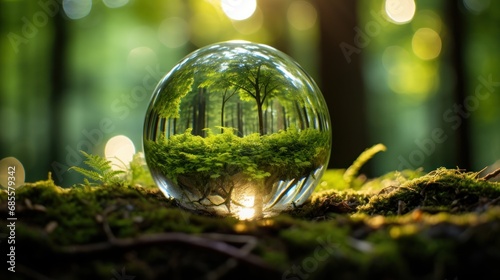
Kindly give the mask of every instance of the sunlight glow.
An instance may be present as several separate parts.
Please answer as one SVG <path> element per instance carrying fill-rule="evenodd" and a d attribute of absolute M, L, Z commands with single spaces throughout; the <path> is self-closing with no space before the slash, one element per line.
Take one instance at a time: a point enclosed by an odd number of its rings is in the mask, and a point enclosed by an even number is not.
<path fill-rule="evenodd" d="M 240 220 L 248 220 L 253 218 L 255 214 L 255 209 L 253 208 L 243 208 L 236 214 Z"/>
<path fill-rule="evenodd" d="M 241 203 L 242 207 L 235 211 L 235 215 L 241 220 L 248 220 L 254 218 L 255 214 L 254 201 L 255 197 L 253 196 L 245 196 L 240 203 Z"/>
<path fill-rule="evenodd" d="M 306 1 L 301 0 L 295 1 L 291 3 L 287 11 L 287 18 L 289 22 L 295 29 L 300 30 L 306 30 L 312 28 L 316 22 L 317 18 L 317 12 L 315 7 L 310 3 Z"/>
<path fill-rule="evenodd" d="M 442 47 L 442 42 L 440 37 L 438 33 L 432 29 L 428 28 L 419 28 L 415 33 L 412 39 L 412 47 L 413 51 L 418 58 L 425 60 L 429 60 L 434 59 L 440 55 Z"/>
<path fill-rule="evenodd" d="M 252 16 L 256 9 L 257 5 L 256 0 L 221 0 L 221 7 L 224 12 L 230 19 L 235 20 L 244 20 Z"/>
<path fill-rule="evenodd" d="M 382 63 L 387 73 L 387 84 L 392 91 L 398 94 L 410 96 L 416 101 L 422 101 L 424 100 L 433 94 L 439 85 L 439 78 L 437 65 L 433 63 L 427 63 L 423 62 L 415 55 L 400 46 L 389 46 L 384 52 L 382 56 Z"/>
<path fill-rule="evenodd" d="M 127 137 L 123 135 L 120 135 L 110 138 L 106 144 L 104 153 L 106 158 L 111 161 L 113 170 L 126 170 L 129 164 L 132 160 L 135 153 L 135 147 L 132 141 Z"/>
<path fill-rule="evenodd" d="M 415 14 L 416 9 L 416 5 L 414 0 L 385 0 L 385 11 L 390 20 L 397 24 L 402 24 L 410 22 Z"/>

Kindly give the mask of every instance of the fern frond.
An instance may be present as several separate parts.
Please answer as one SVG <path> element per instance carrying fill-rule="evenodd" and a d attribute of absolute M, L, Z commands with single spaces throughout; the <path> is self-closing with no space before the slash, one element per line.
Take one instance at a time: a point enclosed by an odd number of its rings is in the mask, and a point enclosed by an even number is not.
<path fill-rule="evenodd" d="M 105 158 L 101 157 L 101 156 L 89 154 L 83 151 L 80 152 L 88 159 L 83 162 L 98 172 L 103 172 L 112 170 L 112 166 L 110 161 Z"/>
<path fill-rule="evenodd" d="M 89 154 L 84 151 L 80 151 L 85 157 L 84 163 L 90 168 L 88 169 L 76 166 L 71 167 L 69 170 L 73 170 L 85 176 L 85 183 L 89 183 L 88 179 L 95 181 L 101 182 L 104 184 L 119 184 L 124 183 L 125 179 L 123 175 L 127 173 L 122 170 L 113 170 L 111 162 L 105 158 L 100 156 L 96 155 Z"/>
<path fill-rule="evenodd" d="M 125 181 L 124 177 L 120 176 L 126 174 L 126 172 L 122 170 L 114 170 L 107 172 L 103 173 L 103 183 L 107 184 L 108 183 L 115 184 L 113 183 L 118 183 L 120 184 L 124 182 Z"/>
<path fill-rule="evenodd" d="M 70 167 L 69 170 L 73 170 L 83 175 L 89 179 L 96 181 L 102 181 L 103 178 L 102 175 L 95 171 L 82 168 L 77 166 L 72 166 L 74 167 Z"/>

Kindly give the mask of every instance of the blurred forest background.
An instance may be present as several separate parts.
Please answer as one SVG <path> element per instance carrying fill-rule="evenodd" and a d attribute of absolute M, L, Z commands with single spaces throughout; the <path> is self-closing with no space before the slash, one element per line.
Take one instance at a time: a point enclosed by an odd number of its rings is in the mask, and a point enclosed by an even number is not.
<path fill-rule="evenodd" d="M 107 156 L 142 151 L 142 130 L 146 108 L 156 83 L 185 55 L 205 45 L 225 40 L 242 39 L 270 45 L 292 56 L 316 80 L 328 104 L 333 124 L 333 149 L 329 168 L 346 168 L 366 148 L 376 143 L 386 144 L 388 151 L 375 157 L 363 171 L 370 176 L 377 176 L 389 171 L 422 167 L 428 171 L 440 166 L 479 170 L 500 162 L 500 1 L 486 0 L 437 1 L 433 0 L 204 0 L 0 0 L 0 159 L 11 155 L 21 161 L 26 171 L 26 181 L 45 179 L 49 170 L 58 185 L 68 186 L 82 180 L 67 168 L 82 164 L 81 150 Z"/>

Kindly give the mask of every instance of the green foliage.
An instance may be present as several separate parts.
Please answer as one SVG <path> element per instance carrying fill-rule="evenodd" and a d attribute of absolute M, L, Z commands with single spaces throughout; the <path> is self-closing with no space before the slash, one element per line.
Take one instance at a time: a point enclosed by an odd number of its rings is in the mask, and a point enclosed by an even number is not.
<path fill-rule="evenodd" d="M 300 131 L 291 126 L 288 130 L 262 137 L 262 161 L 259 163 L 267 169 L 278 173 L 278 177 L 287 179 L 304 176 L 324 164 L 329 154 L 329 137 L 328 133 L 322 132 L 315 129 L 307 129 Z"/>
<path fill-rule="evenodd" d="M 174 117 L 174 118 L 179 117 L 179 109 L 182 98 L 192 90 L 192 86 L 194 81 L 193 76 L 193 69 L 189 68 L 180 70 L 177 69 L 181 67 L 175 67 L 168 75 L 171 82 L 164 83 L 164 87 L 159 89 L 164 93 L 158 95 L 157 108 L 158 114 L 165 118 Z"/>
<path fill-rule="evenodd" d="M 123 178 L 120 176 L 125 174 L 125 171 L 119 170 L 113 170 L 112 165 L 110 161 L 100 156 L 96 155 L 89 154 L 84 151 L 79 151 L 84 155 L 86 159 L 84 163 L 91 168 L 87 169 L 76 166 L 70 167 L 69 170 L 73 170 L 85 176 L 86 177 L 85 182 L 88 185 L 92 184 L 87 180 L 89 179 L 95 181 L 100 182 L 105 185 L 114 184 L 118 184 L 123 182 Z"/>
<path fill-rule="evenodd" d="M 219 59 L 214 59 L 206 65 L 201 64 L 208 62 L 204 61 L 196 66 L 206 72 L 205 79 L 199 86 L 206 87 L 216 91 L 223 91 L 230 88 L 239 92 L 239 96 L 241 101 L 254 101 L 263 105 L 265 99 L 270 99 L 276 92 L 287 90 L 290 84 L 277 68 L 275 64 L 269 60 L 263 58 L 264 54 L 273 57 L 275 56 L 266 49 L 260 49 L 251 53 L 243 58 L 239 55 L 234 55 L 235 51 L 227 50 L 228 45 L 219 48 L 226 50 L 219 54 L 211 54 L 211 56 L 219 56 Z M 219 63 L 224 60 L 226 63 Z M 235 58 L 228 59 L 230 56 Z"/>
<path fill-rule="evenodd" d="M 238 137 L 231 128 L 224 128 L 222 134 L 214 134 L 209 130 L 205 138 L 191 134 L 191 129 L 187 130 L 182 134 L 172 136 L 168 139 L 162 138 L 158 142 L 146 141 L 145 148 L 149 151 L 149 159 L 151 167 L 160 171 L 169 178 L 175 181 L 181 175 L 194 175 L 200 178 L 213 179 L 231 176 L 241 172 L 252 179 L 263 179 L 273 175 L 284 180 L 300 176 L 305 176 L 322 165 L 328 156 L 329 138 L 328 133 L 313 129 L 306 129 L 302 131 L 293 128 L 273 134 L 261 136 L 257 133 L 242 137 Z"/>
<path fill-rule="evenodd" d="M 156 141 L 145 140 L 144 146 L 148 156 L 148 163 L 153 172 L 161 174 L 182 188 L 181 191 L 187 193 L 186 197 L 192 194 L 194 198 L 187 198 L 187 202 L 195 208 L 207 209 L 200 201 L 207 199 L 211 205 L 225 205 L 230 212 L 232 204 L 240 203 L 230 199 L 233 190 L 240 190 L 248 185 L 252 185 L 256 192 L 255 205 L 263 205 L 262 200 L 265 195 L 272 195 L 278 181 L 296 181 L 315 175 L 316 171 L 323 167 L 329 155 L 330 135 L 326 132 L 310 128 L 300 131 L 292 127 L 285 131 L 262 136 L 258 133 L 251 134 L 244 137 L 238 137 L 232 128 L 222 128 L 223 134 L 214 134 L 208 128 L 206 137 L 191 134 L 191 129 L 187 129 L 183 134 L 174 135 L 167 139 L 163 137 Z M 209 196 L 219 196 L 223 202 L 217 203 L 210 200 Z"/>
<path fill-rule="evenodd" d="M 381 151 L 386 151 L 386 147 L 382 144 L 377 144 L 369 148 L 362 152 L 349 168 L 345 171 L 344 176 L 344 180 L 345 180 L 347 184 L 352 184 L 351 183 L 357 175 L 361 167 L 368 161 L 376 154 Z"/>
<path fill-rule="evenodd" d="M 130 185 L 134 185 L 138 184 L 142 186 L 154 186 L 155 184 L 151 175 L 148 169 L 142 153 L 136 153 L 133 157 L 132 161 L 129 164 L 129 168 L 127 172 L 128 184 Z"/>
<path fill-rule="evenodd" d="M 70 167 L 70 170 L 73 170 L 85 176 L 84 185 L 96 185 L 88 180 L 99 182 L 105 185 L 127 185 L 125 184 L 132 185 L 139 184 L 145 186 L 155 185 L 154 184 L 153 180 L 148 170 L 143 158 L 140 153 L 136 153 L 133 157 L 133 160 L 130 162 L 128 170 L 112 170 L 112 162 L 103 157 L 96 155 L 89 154 L 83 151 L 79 151 L 84 155 L 86 159 L 84 162 L 89 168 L 84 168 L 77 166 Z"/>
<path fill-rule="evenodd" d="M 362 152 L 352 164 L 346 170 L 342 169 L 334 169 L 326 170 L 323 176 L 322 181 L 316 189 L 316 191 L 323 191 L 335 189 L 335 190 L 354 189 L 359 189 L 363 186 L 364 187 L 368 186 L 371 188 L 378 187 L 381 183 L 382 178 L 391 178 L 399 176 L 399 172 L 389 174 L 366 183 L 366 177 L 362 176 L 358 176 L 359 171 L 363 165 L 381 151 L 385 151 L 386 147 L 382 144 L 377 144 Z"/>

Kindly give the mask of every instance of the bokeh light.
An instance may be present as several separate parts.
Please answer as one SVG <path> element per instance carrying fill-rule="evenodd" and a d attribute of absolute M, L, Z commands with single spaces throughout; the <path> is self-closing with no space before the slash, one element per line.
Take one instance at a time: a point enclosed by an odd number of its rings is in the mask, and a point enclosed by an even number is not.
<path fill-rule="evenodd" d="M 149 47 L 144 46 L 142 47 L 138 47 L 131 50 L 128 55 L 127 60 L 127 66 L 128 70 L 132 72 L 143 73 L 147 66 L 153 66 L 158 63 L 158 59 L 156 53 Z"/>
<path fill-rule="evenodd" d="M 158 36 L 161 43 L 167 47 L 172 48 L 177 48 L 182 46 L 186 44 L 189 40 L 189 26 L 187 22 L 183 18 L 177 17 L 172 17 L 166 19 L 162 21 L 158 29 Z"/>
<path fill-rule="evenodd" d="M 385 50 L 382 56 L 382 63 L 387 73 L 387 82 L 390 89 L 394 92 L 401 95 L 411 96 L 414 101 L 422 101 L 432 94 L 439 85 L 439 76 L 437 73 L 437 66 L 432 63 L 424 63 L 405 49 L 399 46 L 388 46 Z"/>
<path fill-rule="evenodd" d="M 68 18 L 73 19 L 73 20 L 80 19 L 88 15 L 90 12 L 92 8 L 92 0 L 63 0 L 62 4 L 63 8 L 64 11 Z"/>
<path fill-rule="evenodd" d="M 3 172 L 0 172 L 0 185 L 5 188 L 11 187 L 13 188 L 17 188 L 25 184 L 25 172 L 23 164 L 15 157 L 7 157 L 0 160 L 0 170 Z M 11 182 L 9 185 L 9 181 Z"/>
<path fill-rule="evenodd" d="M 412 67 L 408 65 L 400 68 L 402 72 L 396 74 L 392 73 L 388 75 L 388 84 L 391 90 L 392 90 L 396 93 L 403 95 L 412 96 L 414 101 L 419 100 L 424 100 L 433 93 L 433 90 L 438 86 L 439 78 L 435 66 L 417 64 Z"/>
<path fill-rule="evenodd" d="M 312 28 L 316 22 L 317 18 L 317 11 L 315 7 L 307 1 L 299 0 L 300 1 L 295 1 L 291 3 L 287 11 L 287 18 L 291 26 L 299 30 L 306 30 Z"/>
<path fill-rule="evenodd" d="M 104 153 L 106 158 L 111 161 L 113 170 L 126 170 L 129 164 L 132 160 L 135 153 L 135 147 L 132 141 L 126 136 L 122 135 L 118 135 L 113 137 L 107 141 Z"/>
<path fill-rule="evenodd" d="M 464 5 L 468 11 L 469 10 L 472 13 L 477 15 L 482 13 L 484 11 L 490 6 L 491 0 L 464 0 Z"/>
<path fill-rule="evenodd" d="M 438 33 L 432 29 L 428 28 L 419 28 L 414 34 L 412 40 L 412 48 L 415 55 L 421 59 L 425 60 L 429 60 L 434 59 L 441 53 L 442 45 L 441 39 Z"/>
<path fill-rule="evenodd" d="M 233 20 L 244 20 L 252 16 L 256 9 L 257 5 L 256 0 L 221 0 L 221 7 L 224 12 L 226 16 Z"/>
<path fill-rule="evenodd" d="M 109 8 L 117 8 L 121 7 L 125 5 L 130 1 L 128 0 L 103 0 L 103 3 Z"/>
<path fill-rule="evenodd" d="M 387 15 L 391 21 L 397 24 L 403 24 L 411 21 L 414 15 L 415 15 L 416 7 L 414 0 L 385 0 L 385 11 Z"/>

